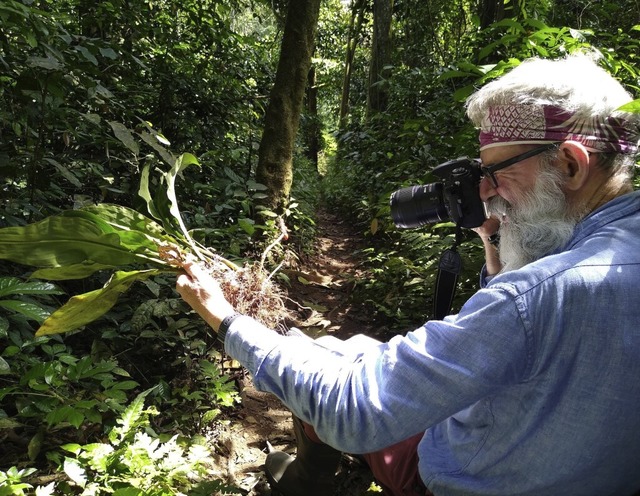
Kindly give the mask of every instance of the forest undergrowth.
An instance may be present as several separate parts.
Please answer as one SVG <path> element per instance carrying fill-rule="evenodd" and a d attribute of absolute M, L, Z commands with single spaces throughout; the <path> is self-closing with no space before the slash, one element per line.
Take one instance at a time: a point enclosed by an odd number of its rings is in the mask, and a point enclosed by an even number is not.
<path fill-rule="evenodd" d="M 332 212 L 320 211 L 317 220 L 317 235 L 312 252 L 301 259 L 297 269 L 287 269 L 283 271 L 290 281 L 288 289 L 293 320 L 286 325 L 299 328 L 311 337 L 331 335 L 343 340 L 360 333 L 381 338 L 387 330 L 384 324 L 375 320 L 374 313 L 361 304 L 355 304 L 351 296 L 357 280 L 366 276 L 362 263 L 360 251 L 366 244 L 362 234 L 347 220 Z M 242 400 L 240 406 L 232 412 L 228 422 L 223 422 L 216 442 L 223 450 L 218 459 L 220 464 L 219 471 L 227 474 L 228 482 L 242 488 L 248 495 L 265 496 L 272 494 L 261 468 L 267 453 L 267 441 L 276 449 L 295 454 L 295 446 L 290 413 L 277 398 L 254 388 L 250 378 L 238 367 L 236 374 Z M 355 458 L 344 454 L 336 478 L 336 496 L 358 496 L 377 492 L 369 469 Z"/>

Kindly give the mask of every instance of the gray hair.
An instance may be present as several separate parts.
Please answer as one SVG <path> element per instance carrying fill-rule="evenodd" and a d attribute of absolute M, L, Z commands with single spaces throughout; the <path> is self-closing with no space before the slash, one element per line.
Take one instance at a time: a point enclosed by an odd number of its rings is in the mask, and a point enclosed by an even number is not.
<path fill-rule="evenodd" d="M 579 118 L 605 118 L 610 116 L 623 117 L 632 128 L 640 130 L 640 114 L 616 111 L 619 107 L 633 100 L 632 95 L 624 89 L 623 85 L 597 64 L 593 54 L 579 53 L 555 60 L 535 58 L 528 59 L 506 74 L 487 84 L 470 96 L 467 102 L 467 115 L 478 128 L 491 107 L 501 105 L 551 105 L 573 113 Z M 607 153 L 599 157 L 598 165 L 614 174 L 624 174 L 628 176 L 630 167 L 634 164 L 634 156 L 629 154 Z"/>

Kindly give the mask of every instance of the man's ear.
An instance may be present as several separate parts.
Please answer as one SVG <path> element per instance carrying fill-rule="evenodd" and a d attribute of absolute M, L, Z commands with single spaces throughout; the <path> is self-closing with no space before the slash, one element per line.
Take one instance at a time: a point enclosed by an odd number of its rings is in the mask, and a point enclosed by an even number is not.
<path fill-rule="evenodd" d="M 567 190 L 576 191 L 580 189 L 588 180 L 590 173 L 590 155 L 584 145 L 575 141 L 565 141 L 559 145 L 559 156 L 560 162 L 559 166 L 565 179 L 564 186 Z"/>

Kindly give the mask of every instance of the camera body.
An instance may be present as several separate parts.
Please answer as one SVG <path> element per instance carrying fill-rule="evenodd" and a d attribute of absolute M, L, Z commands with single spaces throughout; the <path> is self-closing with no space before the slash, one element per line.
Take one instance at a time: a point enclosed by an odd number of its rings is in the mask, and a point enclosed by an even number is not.
<path fill-rule="evenodd" d="M 461 157 L 439 165 L 431 172 L 443 181 L 441 182 L 412 186 L 395 191 L 390 198 L 391 215 L 396 227 L 411 228 L 420 227 L 427 224 L 451 220 L 461 227 L 472 228 L 481 226 L 486 219 L 486 210 L 479 193 L 479 184 L 482 177 L 480 160 Z"/>

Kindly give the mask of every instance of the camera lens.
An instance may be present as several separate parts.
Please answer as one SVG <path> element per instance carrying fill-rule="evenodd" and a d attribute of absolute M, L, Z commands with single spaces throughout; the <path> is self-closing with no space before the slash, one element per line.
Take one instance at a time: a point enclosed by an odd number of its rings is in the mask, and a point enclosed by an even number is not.
<path fill-rule="evenodd" d="M 396 227 L 409 228 L 413 228 L 422 226 L 426 224 L 446 221 L 449 220 L 449 215 L 443 199 L 443 183 L 429 183 L 431 184 L 413 186 L 401 189 L 393 192 L 390 198 L 391 216 Z"/>

